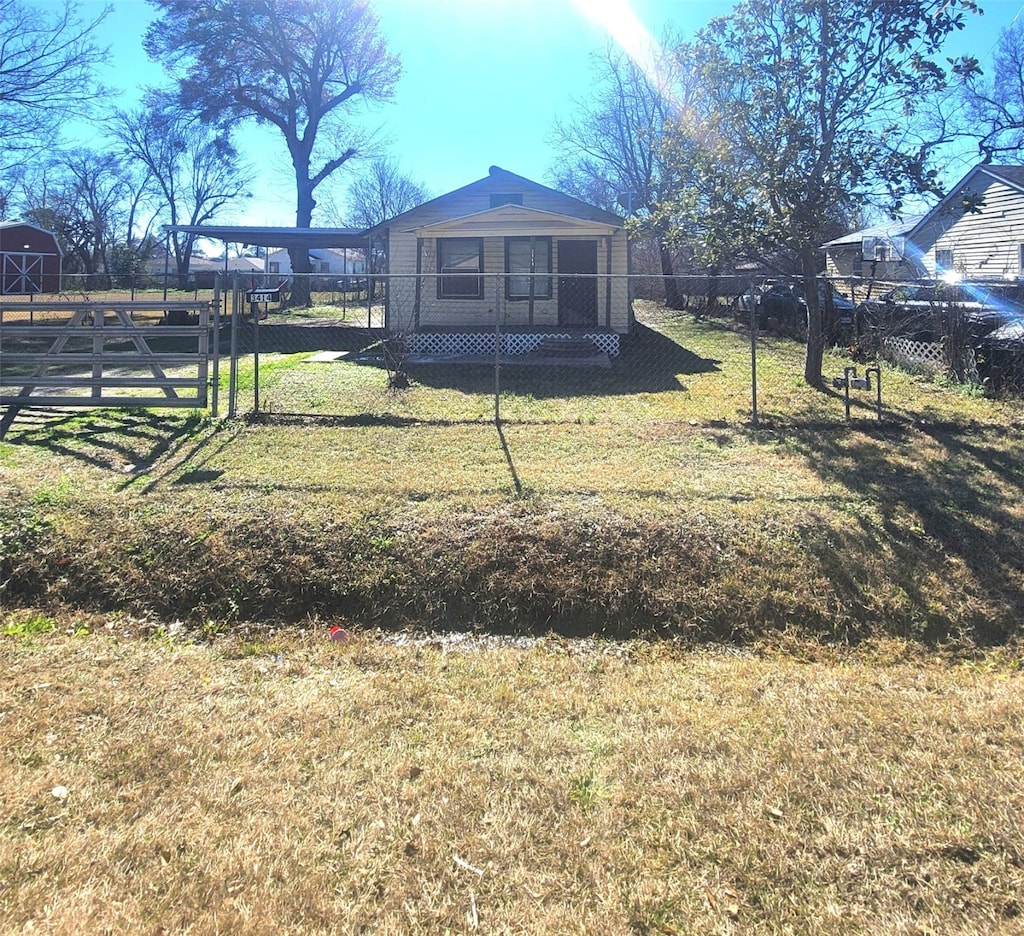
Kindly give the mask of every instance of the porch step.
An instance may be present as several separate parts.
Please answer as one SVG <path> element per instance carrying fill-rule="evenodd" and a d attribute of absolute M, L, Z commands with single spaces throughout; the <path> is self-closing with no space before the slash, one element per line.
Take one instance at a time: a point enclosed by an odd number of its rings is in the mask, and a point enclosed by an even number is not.
<path fill-rule="evenodd" d="M 552 357 L 592 357 L 602 352 L 593 340 L 587 337 L 570 337 L 546 336 L 534 349 L 534 353 L 539 356 Z"/>

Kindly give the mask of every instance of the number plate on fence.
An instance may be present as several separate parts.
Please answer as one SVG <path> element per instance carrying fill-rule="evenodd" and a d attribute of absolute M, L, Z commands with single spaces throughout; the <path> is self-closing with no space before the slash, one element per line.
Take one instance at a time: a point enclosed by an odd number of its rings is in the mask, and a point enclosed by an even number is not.
<path fill-rule="evenodd" d="M 251 303 L 260 302 L 280 302 L 280 291 L 273 289 L 258 289 L 256 290 L 251 290 L 246 293 L 247 301 Z"/>

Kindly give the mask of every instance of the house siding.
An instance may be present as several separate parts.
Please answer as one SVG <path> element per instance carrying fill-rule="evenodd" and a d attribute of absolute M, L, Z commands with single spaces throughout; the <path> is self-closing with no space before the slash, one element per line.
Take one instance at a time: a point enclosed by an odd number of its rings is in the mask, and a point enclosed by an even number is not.
<path fill-rule="evenodd" d="M 568 196 L 498 175 L 487 178 L 407 212 L 388 227 L 390 284 L 388 294 L 388 322 L 391 329 L 405 332 L 417 329 L 494 327 L 496 306 L 500 310 L 502 327 L 558 327 L 558 243 L 567 240 L 596 240 L 598 257 L 597 324 L 625 334 L 631 329 L 627 279 L 628 245 L 624 228 L 609 236 L 552 236 L 552 297 L 532 300 L 506 300 L 504 279 L 497 280 L 492 274 L 506 270 L 505 237 L 483 237 L 484 295 L 479 299 L 440 299 L 437 294 L 437 238 L 424 237 L 419 245 L 416 230 L 435 223 L 491 210 L 492 194 L 513 194 L 521 196 L 523 207 L 606 224 L 622 222 L 596 207 L 587 206 Z M 510 230 L 509 236 L 521 236 L 523 232 Z M 417 288 L 416 270 L 423 274 Z M 609 269 L 609 238 L 611 243 Z"/>
<path fill-rule="evenodd" d="M 978 213 L 964 213 L 959 201 L 954 199 L 916 234 L 914 240 L 921 252 L 921 263 L 928 276 L 933 276 L 944 272 L 936 269 L 936 251 L 951 250 L 953 255 L 953 269 L 966 278 L 1015 278 L 1024 275 L 1021 269 L 1020 246 L 1024 241 L 1024 193 L 983 173 L 978 173 L 962 187 L 962 191 L 983 198 L 983 205 Z"/>

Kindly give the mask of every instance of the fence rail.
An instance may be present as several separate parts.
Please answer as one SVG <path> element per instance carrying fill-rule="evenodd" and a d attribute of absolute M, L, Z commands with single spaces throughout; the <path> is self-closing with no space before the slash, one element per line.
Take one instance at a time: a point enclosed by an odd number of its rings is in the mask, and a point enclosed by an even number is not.
<path fill-rule="evenodd" d="M 97 406 L 207 408 L 211 357 L 211 302 L 204 300 L 163 303 L 113 301 L 99 302 L 57 302 L 35 303 L 27 315 L 25 303 L 0 302 L 0 404 L 7 408 L 0 422 L 0 438 L 5 434 L 20 409 L 29 406 L 93 407 Z M 153 317 L 163 321 L 190 319 L 190 323 L 152 327 Z M 217 379 L 217 339 L 213 341 L 214 383 Z M 214 336 L 217 324 L 214 312 Z"/>

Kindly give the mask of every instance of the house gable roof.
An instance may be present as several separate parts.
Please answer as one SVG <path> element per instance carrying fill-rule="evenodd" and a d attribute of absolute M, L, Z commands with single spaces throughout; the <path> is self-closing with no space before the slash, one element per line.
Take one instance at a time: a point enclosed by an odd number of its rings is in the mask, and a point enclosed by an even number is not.
<path fill-rule="evenodd" d="M 999 166 L 980 164 L 971 169 L 959 182 L 952 186 L 946 196 L 937 203 L 906 236 L 911 238 L 950 207 L 955 200 L 963 197 L 962 192 L 977 176 L 983 175 L 1024 193 L 1024 166 L 1007 165 Z"/>
<path fill-rule="evenodd" d="M 1016 165 L 998 165 L 979 164 L 971 169 L 957 184 L 951 187 L 947 195 L 942 199 L 925 214 L 910 218 L 905 222 L 877 226 L 856 231 L 824 244 L 822 249 L 856 244 L 866 237 L 887 237 L 902 236 L 910 240 L 945 210 L 958 198 L 962 198 L 962 190 L 979 175 L 985 175 L 1024 194 L 1024 166 Z"/>
<path fill-rule="evenodd" d="M 559 234 L 564 236 L 579 235 L 605 235 L 614 233 L 620 227 L 607 223 L 519 205 L 507 204 L 460 217 L 447 219 L 413 229 L 418 236 L 502 236 Z"/>
<path fill-rule="evenodd" d="M 564 201 L 573 210 L 564 216 L 599 222 L 619 228 L 625 223 L 621 217 L 598 207 L 496 166 L 491 166 L 487 176 L 416 206 L 370 229 L 367 233 L 401 225 L 408 220 L 410 230 L 414 227 L 414 215 L 424 209 L 435 208 L 476 190 L 499 192 L 503 186 L 514 191 L 530 190 L 543 194 L 555 196 Z"/>
<path fill-rule="evenodd" d="M 1018 191 L 1024 193 L 1024 166 L 1016 165 L 981 165 L 976 168 L 995 179 Z"/>

